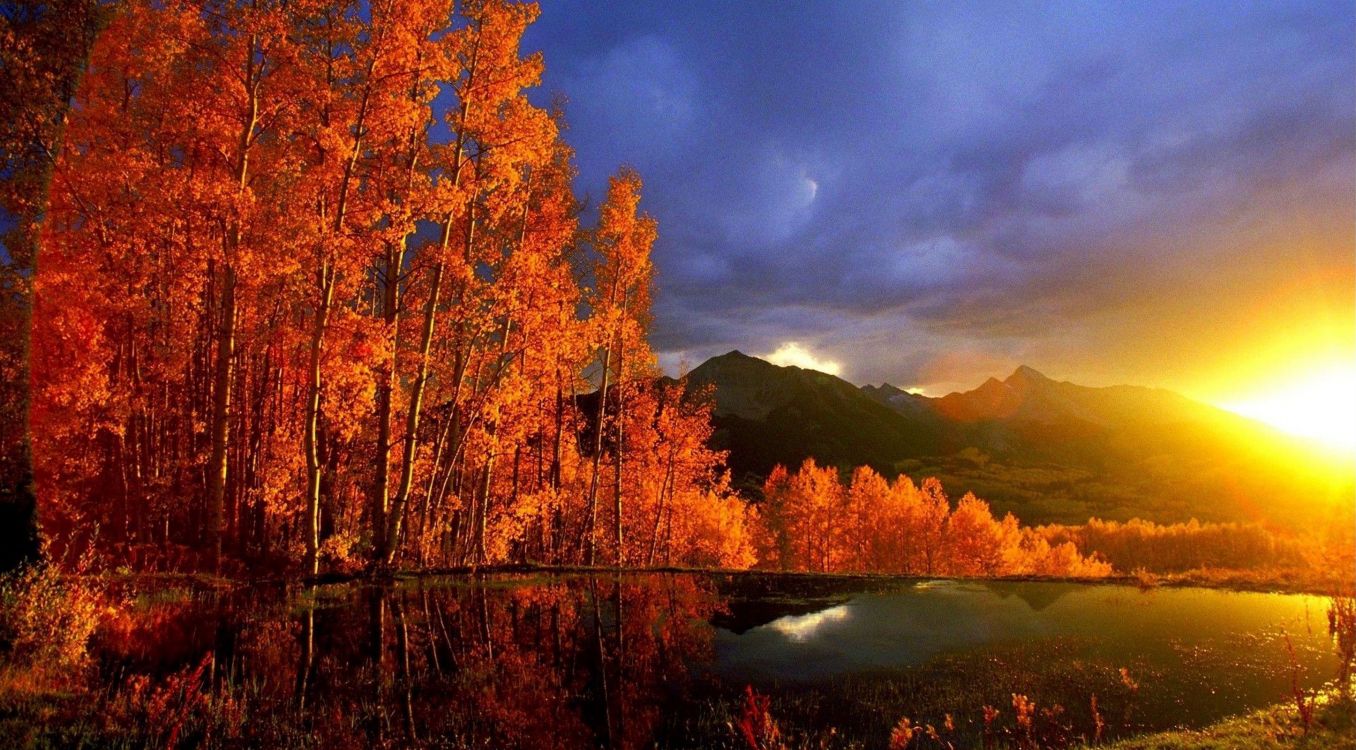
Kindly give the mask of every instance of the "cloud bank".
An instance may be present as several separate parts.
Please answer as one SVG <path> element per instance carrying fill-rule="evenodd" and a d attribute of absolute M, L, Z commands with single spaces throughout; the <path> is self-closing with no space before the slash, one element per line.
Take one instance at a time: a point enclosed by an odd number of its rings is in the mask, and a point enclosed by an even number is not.
<path fill-rule="evenodd" d="M 1150 2 L 1127 4 L 844 4 L 632 3 L 616 6 L 567 0 L 547 3 L 526 44 L 548 56 L 544 92 L 565 92 L 583 192 L 601 197 L 607 174 L 622 162 L 638 167 L 646 181 L 645 208 L 660 221 L 654 342 L 666 362 L 693 361 L 732 349 L 769 353 L 792 341 L 858 382 L 969 386 L 1024 362 L 1057 376 L 1093 383 L 1136 382 L 1198 390 L 1247 366 L 1240 352 L 1265 350 L 1280 357 L 1297 326 L 1310 328 L 1304 344 L 1350 354 L 1356 334 L 1356 248 L 1351 217 L 1356 198 L 1356 7 L 1348 2 L 1218 5 Z"/>

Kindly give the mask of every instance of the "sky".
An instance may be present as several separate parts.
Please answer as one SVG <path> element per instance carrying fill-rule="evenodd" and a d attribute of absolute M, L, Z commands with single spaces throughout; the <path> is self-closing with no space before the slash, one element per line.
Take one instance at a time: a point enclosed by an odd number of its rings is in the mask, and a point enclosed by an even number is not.
<path fill-rule="evenodd" d="M 546 55 L 542 100 L 562 92 L 580 171 L 576 187 L 596 205 L 619 164 L 635 166 L 646 181 L 643 208 L 660 222 L 652 344 L 670 373 L 733 349 L 834 372 L 858 384 L 887 382 L 936 394 L 977 385 L 1025 363 L 1053 377 L 1090 385 L 1129 383 L 1166 387 L 1218 403 L 1317 369 L 1356 363 L 1356 3 L 1228 3 L 600 2 L 546 0 L 524 46 Z"/>

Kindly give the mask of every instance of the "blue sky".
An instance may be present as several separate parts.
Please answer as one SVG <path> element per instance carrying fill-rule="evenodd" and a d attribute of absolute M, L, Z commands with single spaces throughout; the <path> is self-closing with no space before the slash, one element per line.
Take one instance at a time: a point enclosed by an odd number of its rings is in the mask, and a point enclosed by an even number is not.
<path fill-rule="evenodd" d="M 654 343 L 668 369 L 735 348 L 762 355 L 794 342 L 809 356 L 838 363 L 844 378 L 942 390 L 975 384 L 1024 362 L 1055 376 L 1093 384 L 1135 382 L 1201 393 L 1220 390 L 1221 372 L 1262 371 L 1267 358 L 1351 355 L 1356 304 L 1356 3 L 1205 3 L 594 2 L 546 0 L 524 46 L 546 54 L 543 98 L 564 92 L 582 193 L 601 198 L 607 175 L 623 162 L 638 168 L 647 183 L 644 206 L 660 223 Z"/>

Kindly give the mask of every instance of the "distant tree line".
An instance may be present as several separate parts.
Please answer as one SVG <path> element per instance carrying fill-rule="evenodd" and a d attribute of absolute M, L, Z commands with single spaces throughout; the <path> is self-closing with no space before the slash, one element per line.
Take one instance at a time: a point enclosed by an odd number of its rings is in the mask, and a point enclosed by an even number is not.
<path fill-rule="evenodd" d="M 1253 523 L 1203 523 L 1194 519 L 1180 523 L 1162 524 L 1136 519 L 1126 522 L 1091 519 L 1083 525 L 1024 526 L 1011 513 L 996 519 L 988 503 L 969 492 L 953 502 L 935 477 L 919 484 L 903 474 L 891 482 L 869 467 L 857 467 L 848 477 L 836 467 L 821 466 L 809 458 L 794 473 L 777 465 L 764 484 L 762 499 L 752 506 L 749 527 L 757 567 L 773 570 L 973 576 L 1033 575 L 1091 577 L 1146 571 L 1161 574 L 1219 571 L 1248 571 L 1280 577 L 1289 570 L 1316 584 L 1315 570 L 1331 567 L 1351 573 L 1354 530 L 1336 524 L 1306 538 Z"/>
<path fill-rule="evenodd" d="M 1140 567 L 1155 572 L 1180 572 L 1211 567 L 1243 570 L 1266 567 L 1299 567 L 1308 564 L 1312 546 L 1295 537 L 1277 534 L 1257 524 L 1225 523 L 1202 523 L 1194 519 L 1186 523 L 1160 524 L 1138 519 L 1122 522 L 1091 519 L 1085 524 L 1076 526 L 1053 525 L 1040 528 L 1040 533 L 1053 544 L 1071 543 L 1086 553 L 1098 555 L 1119 571 L 1128 572 Z"/>
<path fill-rule="evenodd" d="M 969 493 L 953 504 L 936 478 L 927 478 L 920 486 L 904 475 L 890 483 L 869 467 L 858 467 L 845 485 L 834 467 L 821 467 L 809 458 L 793 473 L 778 465 L 767 478 L 753 525 L 753 543 L 760 568 L 825 572 L 872 572 L 918 575 L 994 576 L 1003 575 L 1102 576 L 1111 574 L 1111 566 L 1098 557 L 1081 554 L 1072 542 L 1053 544 L 1035 529 L 1024 527 L 1010 514 L 995 519 L 988 504 Z"/>

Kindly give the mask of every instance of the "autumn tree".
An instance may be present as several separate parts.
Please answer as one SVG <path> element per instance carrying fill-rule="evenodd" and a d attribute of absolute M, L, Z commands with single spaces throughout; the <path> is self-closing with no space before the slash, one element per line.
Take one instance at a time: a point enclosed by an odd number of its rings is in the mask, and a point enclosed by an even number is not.
<path fill-rule="evenodd" d="M 633 379 L 653 377 L 652 355 L 644 338 L 649 316 L 652 270 L 648 255 L 658 230 L 655 220 L 639 212 L 641 180 L 633 170 L 624 170 L 610 180 L 607 196 L 600 209 L 598 226 L 592 238 L 597 259 L 594 272 L 594 285 L 590 299 L 593 342 L 599 352 L 598 369 L 599 384 L 585 533 L 586 562 L 593 564 L 596 558 L 598 493 L 605 432 L 608 422 L 610 390 L 614 403 L 611 423 L 614 434 L 613 541 L 618 565 L 624 563 L 622 516 L 623 512 L 622 481 L 626 415 L 629 392 Z"/>
<path fill-rule="evenodd" d="M 944 560 L 944 530 L 949 508 L 949 501 L 941 482 L 932 476 L 924 480 L 920 488 L 921 499 L 916 513 L 911 517 L 910 536 L 923 558 L 923 573 L 931 575 L 939 572 Z"/>
<path fill-rule="evenodd" d="M 806 569 L 824 572 L 835 570 L 841 556 L 840 547 L 845 494 L 835 467 L 819 467 L 812 459 L 806 459 L 797 473 L 791 477 L 789 503 L 790 529 L 793 540 L 793 559 Z"/>
<path fill-rule="evenodd" d="M 790 524 L 791 509 L 789 503 L 791 495 L 790 475 L 784 466 L 778 465 L 773 468 L 762 487 L 762 498 L 756 508 L 754 543 L 758 558 L 763 566 L 783 570 L 793 569 L 792 538 Z"/>
<path fill-rule="evenodd" d="M 956 574 L 973 576 L 998 574 L 1004 572 L 1004 560 L 1003 555 L 1004 541 L 1000 525 L 994 518 L 987 504 L 970 493 L 966 493 L 947 517 L 944 531 L 947 569 Z"/>
<path fill-rule="evenodd" d="M 0 229 L 0 365 L 0 525 L 7 535 L 0 542 L 0 571 L 38 554 L 34 515 L 32 460 L 29 442 L 29 350 L 33 277 L 39 254 L 41 225 L 46 213 L 54 162 L 63 151 L 66 113 L 77 88 L 89 50 L 106 14 L 94 0 L 66 0 L 62 2 L 11 0 L 0 4 Z"/>
<path fill-rule="evenodd" d="M 847 493 L 842 524 L 843 528 L 841 563 L 845 569 L 856 571 L 885 571 L 889 563 L 889 552 L 882 543 L 882 535 L 874 532 L 877 526 L 886 520 L 884 516 L 889 508 L 891 489 L 889 483 L 870 467 L 862 466 L 854 470 Z"/>

